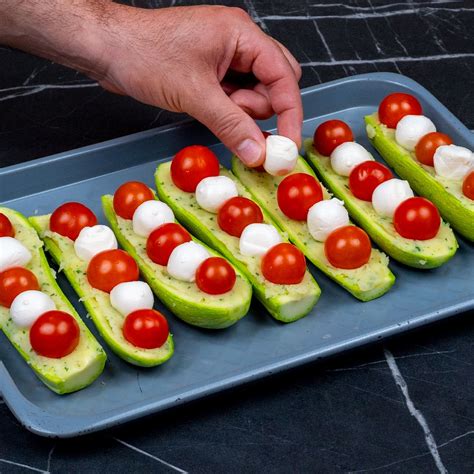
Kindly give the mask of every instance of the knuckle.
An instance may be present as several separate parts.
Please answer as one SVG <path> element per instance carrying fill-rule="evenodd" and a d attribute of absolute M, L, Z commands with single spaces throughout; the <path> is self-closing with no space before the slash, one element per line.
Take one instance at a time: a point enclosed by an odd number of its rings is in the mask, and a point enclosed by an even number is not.
<path fill-rule="evenodd" d="M 215 125 L 214 129 L 216 134 L 220 137 L 228 137 L 232 139 L 232 141 L 237 141 L 239 137 L 238 129 L 242 123 L 242 117 L 240 113 L 232 111 L 233 112 L 228 112 L 224 115 L 220 115 L 219 117 L 215 117 Z"/>

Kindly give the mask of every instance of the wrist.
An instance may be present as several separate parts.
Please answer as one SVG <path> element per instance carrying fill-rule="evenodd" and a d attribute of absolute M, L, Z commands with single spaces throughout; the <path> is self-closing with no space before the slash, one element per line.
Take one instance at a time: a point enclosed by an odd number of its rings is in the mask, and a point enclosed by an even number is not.
<path fill-rule="evenodd" d="M 105 32 L 107 28 L 107 23 L 117 5 L 108 0 L 77 0 L 64 2 L 60 0 L 30 0 L 16 2 L 12 1 L 0 2 L 0 43 L 32 53 L 81 71 L 99 80 L 105 72 Z"/>

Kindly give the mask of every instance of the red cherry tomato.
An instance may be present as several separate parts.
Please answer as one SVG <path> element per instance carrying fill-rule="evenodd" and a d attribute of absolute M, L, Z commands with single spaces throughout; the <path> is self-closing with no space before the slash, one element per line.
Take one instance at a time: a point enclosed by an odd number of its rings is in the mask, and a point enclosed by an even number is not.
<path fill-rule="evenodd" d="M 169 335 L 169 328 L 166 318 L 159 312 L 153 309 L 141 309 L 130 313 L 125 319 L 123 327 L 123 334 L 126 340 L 135 346 L 146 349 L 153 349 L 161 347 L 166 341 Z"/>
<path fill-rule="evenodd" d="M 234 287 L 236 280 L 236 276 L 234 268 L 224 259 L 220 257 L 210 257 L 203 262 L 198 268 L 196 272 L 196 285 L 205 293 L 216 295 L 225 293 L 229 291 Z"/>
<path fill-rule="evenodd" d="M 463 184 L 462 190 L 464 195 L 469 198 L 469 199 L 474 200 L 474 171 L 471 171 L 465 178 Z"/>
<path fill-rule="evenodd" d="M 78 324 L 74 318 L 69 314 L 62 311 L 52 310 L 41 315 L 32 326 L 30 330 L 30 342 L 33 349 L 37 354 L 45 357 L 58 359 L 66 356 L 73 352 L 79 343 L 80 335 L 80 329 Z"/>
<path fill-rule="evenodd" d="M 134 259 L 126 252 L 119 249 L 113 250 L 106 250 L 95 255 L 90 261 L 87 270 L 87 278 L 92 287 L 103 291 L 109 293 L 116 285 L 120 283 L 138 280 L 139 274 L 139 269 Z"/>
<path fill-rule="evenodd" d="M 365 201 L 371 201 L 373 192 L 378 185 L 394 177 L 391 172 L 387 167 L 380 163 L 373 161 L 366 161 L 356 166 L 352 171 L 349 177 L 349 183 L 350 189 L 354 196 Z"/>
<path fill-rule="evenodd" d="M 39 285 L 36 276 L 28 269 L 21 267 L 12 267 L 0 273 L 0 304 L 6 307 L 10 307 L 14 299 L 21 293 L 28 290 L 39 290 Z"/>
<path fill-rule="evenodd" d="M 7 216 L 6 216 L 2 213 L 0 213 L 0 237 L 14 237 L 15 233 L 12 225 L 10 221 Z"/>
<path fill-rule="evenodd" d="M 207 177 L 219 175 L 219 162 L 215 154 L 207 147 L 199 145 L 192 145 L 184 148 L 176 154 L 171 163 L 171 177 L 175 185 L 182 190 L 188 192 L 194 192 L 197 186 L 201 180 Z"/>
<path fill-rule="evenodd" d="M 306 173 L 295 173 L 284 178 L 279 184 L 277 192 L 277 199 L 280 210 L 288 217 L 295 220 L 306 220 L 308 212 L 312 205 L 322 200 L 323 196 L 322 187 L 314 177 Z"/>
<path fill-rule="evenodd" d="M 380 122 L 391 128 L 395 128 L 400 120 L 407 115 L 422 115 L 422 108 L 420 103 L 414 96 L 403 93 L 394 93 L 385 97 L 379 105 L 378 113 Z"/>
<path fill-rule="evenodd" d="M 257 171 L 261 172 L 265 172 L 263 165 L 259 165 L 258 167 L 254 168 Z M 269 136 L 273 134 L 271 133 L 266 131 L 262 131 L 262 133 L 265 139 Z"/>
<path fill-rule="evenodd" d="M 146 250 L 149 257 L 154 263 L 165 266 L 167 265 L 170 256 L 175 247 L 183 243 L 191 241 L 191 236 L 182 226 L 176 223 L 166 223 L 155 229 L 148 237 Z"/>
<path fill-rule="evenodd" d="M 231 235 L 236 237 L 240 237 L 245 227 L 251 223 L 263 223 L 263 215 L 261 209 L 256 203 L 249 199 L 244 197 L 233 197 L 225 202 L 218 212 L 218 224 L 221 229 Z"/>
<path fill-rule="evenodd" d="M 280 243 L 270 248 L 264 255 L 262 259 L 261 266 L 263 276 L 269 281 L 276 284 L 298 284 L 303 280 L 306 270 L 306 262 L 303 253 L 293 245 L 289 243 Z"/>
<path fill-rule="evenodd" d="M 369 261 L 371 254 L 371 243 L 369 238 L 365 231 L 355 226 L 345 226 L 335 230 L 329 234 L 325 242 L 325 254 L 329 262 L 336 268 L 349 269 L 353 269 L 361 267 Z"/>
<path fill-rule="evenodd" d="M 413 197 L 404 201 L 396 208 L 393 220 L 395 228 L 401 236 L 409 239 L 422 240 L 429 240 L 437 235 L 441 222 L 439 213 L 435 205 L 430 201 L 424 198 L 418 197 Z"/>
<path fill-rule="evenodd" d="M 418 142 L 415 147 L 415 153 L 418 161 L 425 165 L 430 166 L 434 166 L 433 158 L 436 150 L 439 146 L 445 145 L 449 145 L 453 143 L 452 139 L 448 135 L 438 132 L 432 132 L 423 136 Z"/>
<path fill-rule="evenodd" d="M 114 211 L 121 217 L 125 219 L 132 219 L 134 213 L 138 206 L 140 206 L 144 201 L 154 200 L 154 195 L 148 186 L 142 182 L 134 181 L 123 183 L 116 191 L 113 200 Z"/>
<path fill-rule="evenodd" d="M 337 146 L 345 142 L 350 142 L 354 140 L 351 128 L 344 122 L 340 120 L 329 120 L 319 125 L 316 130 L 314 136 L 314 147 L 319 153 L 328 157 Z"/>
<path fill-rule="evenodd" d="M 58 207 L 52 214 L 50 220 L 50 230 L 68 238 L 75 240 L 83 228 L 89 226 L 93 226 L 97 224 L 97 219 L 94 213 L 87 207 L 80 203 L 74 202 L 68 202 Z"/>

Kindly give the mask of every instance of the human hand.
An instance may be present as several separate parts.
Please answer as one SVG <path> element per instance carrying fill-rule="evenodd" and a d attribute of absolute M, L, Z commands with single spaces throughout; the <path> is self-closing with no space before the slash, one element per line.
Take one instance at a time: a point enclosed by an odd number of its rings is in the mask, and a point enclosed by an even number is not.
<path fill-rule="evenodd" d="M 282 45 L 263 33 L 243 10 L 236 8 L 206 6 L 169 8 L 153 10 L 138 9 L 114 4 L 110 6 L 101 36 L 101 52 L 94 55 L 96 63 L 89 67 L 89 74 L 95 77 L 106 89 L 131 96 L 142 102 L 177 112 L 186 112 L 204 124 L 233 152 L 250 166 L 259 166 L 265 159 L 265 140 L 253 118 L 264 119 L 277 113 L 279 134 L 287 136 L 301 146 L 302 107 L 298 84 L 302 72 L 296 60 Z M 253 73 L 257 82 L 250 88 L 242 88 L 226 81 L 229 70 L 239 73 Z"/>

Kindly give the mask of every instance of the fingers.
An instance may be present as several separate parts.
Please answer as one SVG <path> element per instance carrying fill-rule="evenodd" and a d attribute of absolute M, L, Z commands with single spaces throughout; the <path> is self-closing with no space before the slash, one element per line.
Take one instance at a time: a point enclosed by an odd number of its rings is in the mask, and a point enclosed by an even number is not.
<path fill-rule="evenodd" d="M 297 79 L 294 70 L 280 46 L 272 39 L 262 34 L 257 39 L 253 38 L 255 47 L 247 52 L 251 58 L 251 70 L 260 82 L 266 87 L 272 108 L 277 115 L 277 124 L 279 134 L 286 136 L 296 142 L 299 148 L 301 144 L 301 138 L 303 114 L 301 98 Z"/>
<path fill-rule="evenodd" d="M 273 38 L 271 39 L 279 46 L 293 70 L 297 81 L 298 81 L 298 83 L 301 78 L 302 74 L 302 70 L 300 65 L 298 62 L 288 49 L 281 43 L 277 40 Z"/>
<path fill-rule="evenodd" d="M 234 153 L 247 165 L 253 167 L 258 166 L 263 163 L 265 155 L 265 140 L 259 128 L 253 119 L 222 90 L 219 83 L 210 80 L 202 82 L 208 85 L 188 99 L 188 113 L 205 125 Z M 236 92 L 235 99 L 244 105 L 244 109 L 250 106 L 252 99 L 259 102 L 257 110 L 264 113 L 266 107 L 263 96 L 254 91 L 242 90 Z"/>
<path fill-rule="evenodd" d="M 230 99 L 254 119 L 269 119 L 274 113 L 267 95 L 258 92 L 257 86 L 254 90 L 244 89 L 240 89 L 234 92 L 229 95 Z"/>

